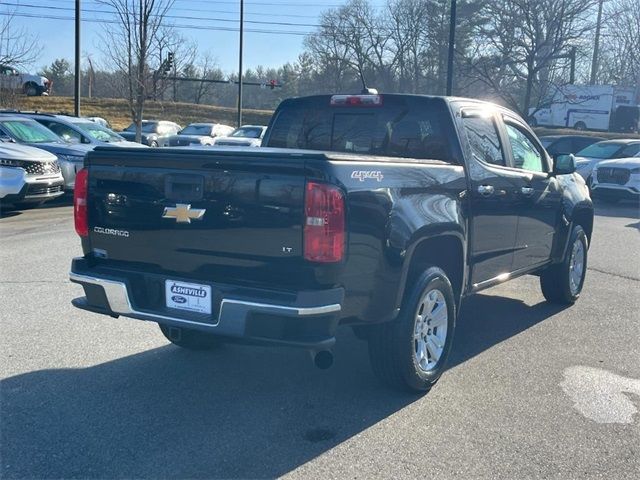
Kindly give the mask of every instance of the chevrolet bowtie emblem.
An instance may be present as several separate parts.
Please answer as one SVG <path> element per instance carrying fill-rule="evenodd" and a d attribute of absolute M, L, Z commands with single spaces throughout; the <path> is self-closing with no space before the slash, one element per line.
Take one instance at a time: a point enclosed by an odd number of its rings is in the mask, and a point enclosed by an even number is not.
<path fill-rule="evenodd" d="M 187 204 L 176 204 L 176 207 L 165 207 L 162 218 L 171 218 L 175 219 L 177 223 L 191 223 L 191 220 L 201 220 L 206 212 L 206 209 L 191 209 L 191 205 Z"/>

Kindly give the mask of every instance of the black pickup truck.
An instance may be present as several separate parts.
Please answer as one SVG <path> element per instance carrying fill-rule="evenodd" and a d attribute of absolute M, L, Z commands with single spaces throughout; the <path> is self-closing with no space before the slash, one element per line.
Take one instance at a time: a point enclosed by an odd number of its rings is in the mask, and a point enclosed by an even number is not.
<path fill-rule="evenodd" d="M 575 162 L 571 154 L 550 158 L 530 128 L 515 113 L 492 104 L 459 98 L 383 94 L 317 96 L 284 100 L 274 114 L 261 149 L 164 149 L 156 151 L 99 147 L 89 153 L 77 178 L 74 203 L 75 223 L 85 255 L 72 261 L 70 280 L 83 285 L 85 296 L 72 301 L 77 308 L 115 317 L 119 315 L 158 323 L 164 335 L 174 344 L 192 349 L 209 348 L 224 340 L 303 347 L 313 352 L 316 365 L 326 368 L 331 364 L 337 326 L 351 325 L 359 338 L 369 341 L 370 360 L 375 373 L 390 385 L 426 392 L 442 373 L 453 339 L 457 313 L 465 296 L 525 274 L 539 275 L 545 299 L 571 305 L 578 297 L 585 279 L 588 246 L 593 226 L 593 207 L 585 182 L 574 172 Z"/>

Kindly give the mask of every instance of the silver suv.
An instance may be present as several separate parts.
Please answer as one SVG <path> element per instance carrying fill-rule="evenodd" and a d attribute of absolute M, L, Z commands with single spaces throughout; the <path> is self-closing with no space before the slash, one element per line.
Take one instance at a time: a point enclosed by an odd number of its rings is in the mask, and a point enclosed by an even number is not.
<path fill-rule="evenodd" d="M 64 194 L 64 181 L 59 164 L 55 155 L 37 148 L 11 143 L 0 143 L 0 207 L 11 205 L 21 208 L 35 206 Z"/>

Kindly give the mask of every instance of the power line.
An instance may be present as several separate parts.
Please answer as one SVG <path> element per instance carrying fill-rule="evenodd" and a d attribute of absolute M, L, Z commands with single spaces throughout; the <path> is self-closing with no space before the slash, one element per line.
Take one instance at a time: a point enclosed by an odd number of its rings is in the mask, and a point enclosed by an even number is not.
<path fill-rule="evenodd" d="M 75 17 L 56 15 L 50 15 L 44 16 L 39 14 L 19 13 L 8 13 L 0 12 L 0 16 L 34 18 L 52 20 L 67 20 L 74 21 Z M 172 24 L 171 27 L 181 29 L 205 30 L 216 31 L 238 32 L 239 28 L 215 26 L 187 25 L 185 24 Z M 275 34 L 306 36 L 315 32 L 303 32 L 297 31 L 275 30 L 253 29 L 245 29 L 246 32 L 254 33 Z M 97 23 L 120 24 L 120 20 L 110 19 L 83 18 L 82 23 Z"/>
<path fill-rule="evenodd" d="M 167 14 L 162 16 L 164 18 L 186 20 L 214 21 L 223 22 L 238 23 L 237 19 L 229 19 L 210 17 L 206 17 L 184 16 Z M 37 5 L 21 3 L 13 3 L 5 2 L 4 5 L 37 9 L 41 9 L 61 11 L 75 11 L 75 8 L 46 5 Z M 291 26 L 299 26 L 319 28 L 321 25 L 317 24 L 310 24 L 290 22 L 273 22 L 267 21 L 245 20 L 244 23 L 266 25 Z M 83 8 L 82 13 L 112 14 L 116 12 L 87 8 Z M 151 14 L 151 16 L 160 16 Z"/>

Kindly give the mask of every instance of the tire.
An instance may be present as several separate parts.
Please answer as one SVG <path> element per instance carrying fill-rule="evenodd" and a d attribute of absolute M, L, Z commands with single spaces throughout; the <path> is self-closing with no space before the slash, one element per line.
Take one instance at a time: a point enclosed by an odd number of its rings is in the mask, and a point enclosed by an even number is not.
<path fill-rule="evenodd" d="M 576 130 L 583 131 L 587 128 L 585 123 L 581 121 L 579 121 L 574 125 L 574 129 Z"/>
<path fill-rule="evenodd" d="M 544 270 L 540 276 L 540 282 L 543 295 L 548 302 L 563 305 L 573 305 L 579 297 L 586 277 L 588 252 L 588 243 L 586 235 L 581 226 L 577 225 L 572 229 L 567 250 L 565 257 L 561 263 L 551 266 Z"/>
<path fill-rule="evenodd" d="M 196 330 L 159 324 L 160 329 L 165 338 L 175 345 L 188 350 L 209 350 L 218 346 L 221 342 L 220 338 L 214 335 Z"/>
<path fill-rule="evenodd" d="M 32 83 L 28 83 L 24 85 L 24 93 L 28 96 L 36 96 L 38 95 L 37 86 Z"/>
<path fill-rule="evenodd" d="M 159 146 L 158 142 L 155 140 L 153 140 L 150 144 L 149 146 L 153 148 L 158 148 Z"/>
<path fill-rule="evenodd" d="M 372 368 L 375 374 L 382 382 L 394 388 L 424 393 L 429 391 L 445 370 L 447 357 L 451 349 L 455 327 L 456 306 L 450 281 L 444 271 L 436 267 L 430 267 L 419 277 L 404 299 L 399 316 L 393 321 L 371 327 L 369 338 L 369 355 Z M 443 312 L 436 316 L 425 316 L 424 311 L 432 304 L 432 312 Z M 439 356 L 432 355 L 433 349 L 439 350 Z M 427 347 L 428 342 L 423 339 L 431 339 L 431 344 Z M 422 326 L 420 333 L 413 335 Z M 441 325 L 434 325 L 439 320 Z M 424 356 L 419 354 L 419 350 L 423 352 Z"/>

